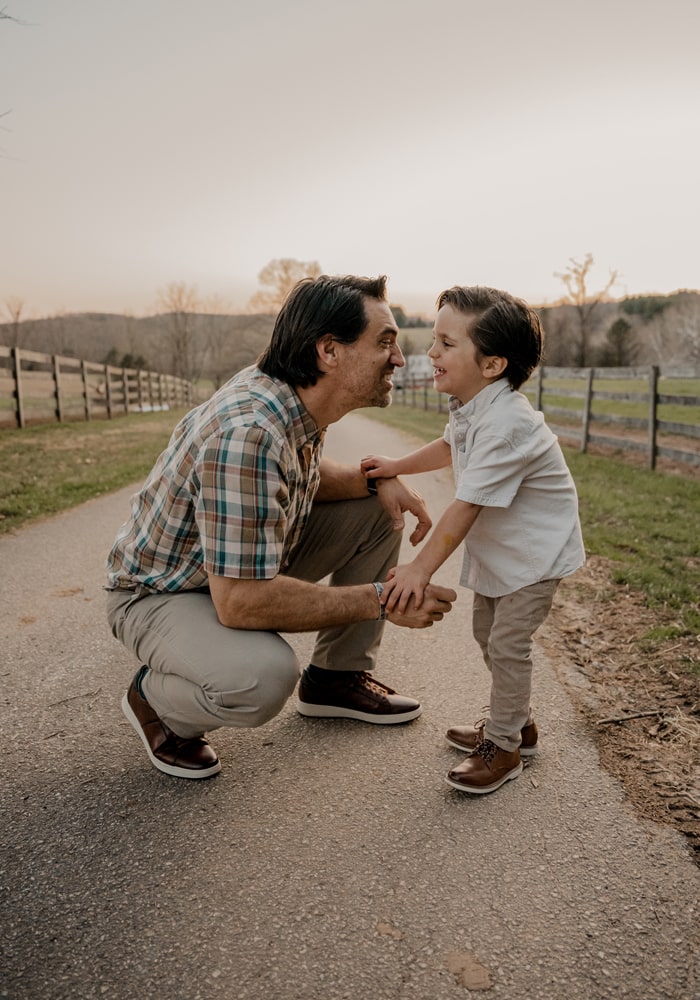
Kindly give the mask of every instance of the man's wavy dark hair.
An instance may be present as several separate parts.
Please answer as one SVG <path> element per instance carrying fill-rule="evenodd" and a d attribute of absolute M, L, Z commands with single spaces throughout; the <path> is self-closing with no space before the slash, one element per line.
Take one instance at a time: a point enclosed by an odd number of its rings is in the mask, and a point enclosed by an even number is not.
<path fill-rule="evenodd" d="M 542 358 L 544 335 L 538 315 L 527 303 L 503 291 L 485 286 L 455 286 L 441 293 L 437 301 L 437 308 L 447 305 L 473 319 L 468 324 L 468 333 L 481 356 L 496 356 L 506 358 L 508 362 L 504 375 L 513 389 L 518 389 L 530 376 Z"/>
<path fill-rule="evenodd" d="M 387 276 L 372 278 L 352 276 L 322 276 L 315 278 L 305 278 L 297 283 L 287 297 L 277 317 L 270 342 L 256 364 L 264 373 L 294 386 L 305 387 L 315 384 L 321 375 L 317 365 L 316 346 L 319 339 L 329 333 L 341 343 L 354 343 L 365 330 L 368 322 L 364 301 L 367 297 L 386 302 Z"/>

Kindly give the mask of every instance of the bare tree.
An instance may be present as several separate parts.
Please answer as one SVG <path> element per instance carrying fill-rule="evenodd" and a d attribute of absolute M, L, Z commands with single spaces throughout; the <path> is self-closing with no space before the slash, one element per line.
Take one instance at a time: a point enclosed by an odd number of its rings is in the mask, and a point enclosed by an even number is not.
<path fill-rule="evenodd" d="M 12 15 L 7 13 L 4 6 L 0 11 L 0 21 L 5 20 L 12 21 L 19 24 L 23 23 L 17 18 Z M 10 114 L 10 110 L 7 110 L 0 113 L 0 118 L 3 118 Z"/>
<path fill-rule="evenodd" d="M 572 355 L 570 339 L 568 335 L 571 326 L 568 315 L 569 311 L 568 307 L 544 307 L 539 310 L 540 317 L 545 334 L 544 343 L 544 364 L 553 367 L 569 367 L 572 363 Z"/>
<path fill-rule="evenodd" d="M 582 261 L 572 257 L 564 272 L 555 272 L 555 276 L 562 281 L 567 291 L 564 301 L 572 305 L 576 312 L 578 323 L 578 340 L 575 353 L 575 364 L 582 368 L 587 362 L 590 354 L 589 343 L 594 315 L 599 305 L 608 299 L 610 290 L 617 281 L 618 271 L 612 269 L 609 273 L 609 278 L 604 288 L 594 293 L 589 292 L 587 284 L 594 261 L 592 254 L 588 253 Z"/>
<path fill-rule="evenodd" d="M 9 323 L 4 324 L 3 336 L 6 346 L 11 347 L 21 347 L 26 335 L 29 331 L 27 321 L 22 321 L 22 314 L 24 310 L 24 300 L 17 297 L 11 297 L 5 301 L 5 311 L 9 319 Z"/>
<path fill-rule="evenodd" d="M 231 345 L 234 335 L 232 327 L 230 306 L 222 302 L 218 297 L 214 296 L 203 303 L 202 309 L 204 314 L 201 318 L 203 328 L 205 347 L 205 361 L 202 373 L 212 380 L 215 389 L 219 388 L 232 373 L 229 358 Z"/>
<path fill-rule="evenodd" d="M 323 271 L 317 261 L 304 262 L 293 258 L 281 258 L 272 260 L 259 272 L 258 279 L 264 290 L 258 291 L 251 299 L 248 307 L 250 312 L 269 313 L 277 313 L 289 292 L 298 281 L 306 277 L 319 277 Z"/>
<path fill-rule="evenodd" d="M 172 282 L 159 295 L 159 303 L 165 314 L 166 327 L 165 345 L 170 357 L 170 369 L 173 374 L 181 378 L 194 381 L 201 376 L 204 350 L 201 338 L 198 335 L 198 312 L 200 304 L 196 287 L 188 285 L 184 282 Z"/>

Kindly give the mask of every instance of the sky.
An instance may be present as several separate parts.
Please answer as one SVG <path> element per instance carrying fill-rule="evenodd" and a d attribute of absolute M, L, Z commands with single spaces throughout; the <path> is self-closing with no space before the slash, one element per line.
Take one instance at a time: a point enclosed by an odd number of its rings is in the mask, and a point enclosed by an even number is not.
<path fill-rule="evenodd" d="M 548 0 L 125 0 L 0 0 L 0 11 L 22 23 L 0 19 L 0 315 L 7 300 L 23 300 L 26 317 L 83 311 L 149 313 L 157 311 L 164 292 L 175 281 L 194 287 L 200 300 L 241 311 L 257 288 L 259 271 L 275 257 L 318 262 L 326 273 L 388 274 L 391 301 L 428 316 L 440 291 L 454 284 L 489 284 L 543 305 L 563 295 L 562 273 L 572 258 L 595 257 L 590 290 L 606 285 L 611 269 L 619 272 L 614 297 L 700 288 L 700 4 L 695 0 L 590 0 L 585 4 Z"/>

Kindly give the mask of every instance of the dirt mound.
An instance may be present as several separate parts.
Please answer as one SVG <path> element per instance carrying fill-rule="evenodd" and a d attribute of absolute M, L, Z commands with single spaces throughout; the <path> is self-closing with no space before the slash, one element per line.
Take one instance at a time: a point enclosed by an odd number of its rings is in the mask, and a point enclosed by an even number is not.
<path fill-rule="evenodd" d="M 696 862 L 700 865 L 700 635 L 657 642 L 645 638 L 650 629 L 674 622 L 674 612 L 647 608 L 640 595 L 612 582 L 608 560 L 592 556 L 584 568 L 560 585 L 551 617 L 538 634 L 538 641 L 546 649 L 578 708 L 590 723 L 604 768 L 620 780 L 629 799 L 645 818 L 673 825 L 685 835 Z"/>

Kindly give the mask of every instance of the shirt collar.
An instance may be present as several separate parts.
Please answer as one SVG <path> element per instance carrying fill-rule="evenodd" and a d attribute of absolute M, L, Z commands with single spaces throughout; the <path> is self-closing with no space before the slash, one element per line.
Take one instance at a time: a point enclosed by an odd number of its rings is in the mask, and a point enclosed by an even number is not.
<path fill-rule="evenodd" d="M 322 443 L 325 436 L 326 427 L 319 429 L 299 397 L 289 384 L 281 380 L 270 377 L 256 368 L 253 375 L 265 396 L 275 398 L 276 404 L 285 414 L 295 440 L 297 450 L 310 442 L 314 446 Z"/>
<path fill-rule="evenodd" d="M 509 382 L 504 378 L 499 378 L 482 389 L 470 400 L 464 404 L 457 396 L 450 396 L 449 401 L 449 413 L 457 416 L 469 419 L 473 419 L 483 414 L 487 409 L 502 393 L 512 391 Z"/>

